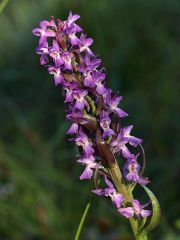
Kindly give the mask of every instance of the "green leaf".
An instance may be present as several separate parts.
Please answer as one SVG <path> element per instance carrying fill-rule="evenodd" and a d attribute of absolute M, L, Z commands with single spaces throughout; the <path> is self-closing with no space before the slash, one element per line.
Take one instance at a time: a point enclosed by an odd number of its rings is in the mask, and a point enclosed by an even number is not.
<path fill-rule="evenodd" d="M 142 185 L 142 186 L 146 192 L 149 197 L 151 201 L 152 207 L 152 214 L 150 220 L 148 217 L 146 223 L 145 225 L 144 223 L 144 227 L 143 230 L 147 232 L 148 232 L 155 228 L 159 225 L 160 221 L 161 212 L 160 205 L 157 199 L 153 193 L 152 193 L 150 189 L 149 189 L 145 186 Z"/>

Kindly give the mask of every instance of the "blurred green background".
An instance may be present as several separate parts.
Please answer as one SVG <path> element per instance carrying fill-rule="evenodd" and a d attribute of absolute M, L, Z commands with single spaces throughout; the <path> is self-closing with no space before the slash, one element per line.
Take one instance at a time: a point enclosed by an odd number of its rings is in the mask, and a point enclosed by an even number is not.
<path fill-rule="evenodd" d="M 0 16 L 0 220 L 0 240 L 39 240 L 43 239 L 60 240 L 72 240 L 85 206 L 91 199 L 91 207 L 80 239 L 87 240 L 132 240 L 127 222 L 122 219 L 109 201 L 92 195 L 90 191 L 94 183 L 86 181 L 81 182 L 78 177 L 83 168 L 76 164 L 76 152 L 73 143 L 67 141 L 65 133 L 70 124 L 66 122 L 60 88 L 55 87 L 51 77 L 43 67 L 39 65 L 39 59 L 34 50 L 37 44 L 37 38 L 32 36 L 32 28 L 36 27 L 41 19 L 47 19 L 52 15 L 58 18 L 66 19 L 70 10 L 81 15 L 79 23 L 94 40 L 93 50 L 101 57 L 107 69 L 109 84 L 112 88 L 124 96 L 122 106 L 130 115 L 126 121 L 135 125 L 133 133 L 144 139 L 144 145 L 147 157 L 147 166 L 145 174 L 152 180 L 149 186 L 159 199 L 162 209 L 161 225 L 150 235 L 150 239 L 175 240 L 180 239 L 180 190 L 179 157 L 180 151 L 178 139 L 180 131 L 178 108 L 179 99 L 180 57 L 180 0 L 90 0 L 10 0 Z"/>

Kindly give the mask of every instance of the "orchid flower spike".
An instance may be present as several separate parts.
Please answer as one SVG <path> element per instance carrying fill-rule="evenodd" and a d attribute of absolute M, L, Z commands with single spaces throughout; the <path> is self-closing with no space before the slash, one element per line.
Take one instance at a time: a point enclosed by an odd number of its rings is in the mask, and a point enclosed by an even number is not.
<path fill-rule="evenodd" d="M 110 198 L 118 213 L 124 217 L 129 219 L 136 239 L 148 239 L 139 237 L 147 231 L 155 227 L 158 223 L 158 218 L 160 214 L 160 209 L 156 198 L 145 185 L 149 183 L 148 179 L 142 176 L 141 168 L 143 163 L 137 159 L 140 154 L 138 146 L 142 146 L 142 139 L 134 136 L 132 132 L 133 126 L 122 126 L 121 119 L 129 116 L 120 106 L 123 97 L 111 90 L 107 84 L 107 77 L 105 69 L 102 65 L 100 59 L 96 55 L 92 49 L 93 39 L 88 37 L 83 30 L 76 22 L 81 16 L 70 12 L 67 20 L 56 20 L 52 16 L 49 21 L 45 20 L 40 22 L 39 27 L 33 29 L 33 34 L 39 38 L 38 46 L 36 47 L 36 51 L 40 56 L 40 64 L 44 66 L 53 77 L 56 86 L 61 86 L 63 93 L 66 106 L 67 120 L 71 121 L 71 127 L 67 130 L 67 134 L 74 135 L 73 139 L 80 153 L 80 158 L 76 161 L 83 167 L 83 171 L 79 178 L 82 180 L 94 177 L 97 183 L 97 177 L 103 176 L 103 181 L 105 186 L 96 185 L 96 189 L 92 191 L 96 195 Z M 150 199 L 151 204 L 149 211 L 144 209 L 146 205 L 141 205 L 139 200 L 133 198 L 133 190 L 136 185 L 140 185 L 146 192 Z M 120 160 L 122 164 L 117 164 Z M 139 231 L 141 225 L 141 235 Z M 120 166 L 124 166 L 121 170 Z M 144 224 L 142 225 L 142 218 Z"/>

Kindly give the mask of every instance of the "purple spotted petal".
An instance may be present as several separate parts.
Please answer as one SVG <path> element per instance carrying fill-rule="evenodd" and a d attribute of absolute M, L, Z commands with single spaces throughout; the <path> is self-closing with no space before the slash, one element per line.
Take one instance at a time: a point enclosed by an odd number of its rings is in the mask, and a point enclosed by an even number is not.
<path fill-rule="evenodd" d="M 61 70 L 59 68 L 53 67 L 49 67 L 48 69 L 49 73 L 54 75 L 55 84 L 57 85 L 62 83 L 64 79 L 64 78 L 61 74 Z"/>
<path fill-rule="evenodd" d="M 63 76 L 59 74 L 60 75 L 56 74 L 58 75 L 54 75 L 55 85 L 61 84 L 63 82 L 64 78 Z"/>
<path fill-rule="evenodd" d="M 75 105 L 74 106 L 75 109 L 77 109 L 81 110 L 85 108 L 85 102 L 83 101 L 76 101 Z"/>
<path fill-rule="evenodd" d="M 112 183 L 110 182 L 106 176 L 105 175 L 104 179 L 107 186 L 106 188 L 102 189 L 98 189 L 91 191 L 94 193 L 101 196 L 109 196 L 114 194 L 115 193 L 115 189 Z"/>
<path fill-rule="evenodd" d="M 129 218 L 133 217 L 134 213 L 134 211 L 132 207 L 128 207 L 126 208 L 122 208 L 118 209 L 119 213 L 124 216 L 124 217 Z"/>
<path fill-rule="evenodd" d="M 95 86 L 95 84 L 92 77 L 91 76 L 90 74 L 89 76 L 85 77 L 84 80 L 84 85 L 87 87 L 94 88 Z"/>
<path fill-rule="evenodd" d="M 69 135 L 73 134 L 77 134 L 78 132 L 78 124 L 74 123 L 73 123 L 67 132 L 67 134 L 71 134 Z"/>
<path fill-rule="evenodd" d="M 127 117 L 128 115 L 126 112 L 119 108 L 118 108 L 114 109 L 114 110 L 120 118 Z"/>
<path fill-rule="evenodd" d="M 119 209 L 121 206 L 124 199 L 122 194 L 116 193 L 114 193 L 111 198 L 113 203 L 116 207 L 117 208 Z"/>
<path fill-rule="evenodd" d="M 136 146 L 142 143 L 142 139 L 140 139 L 130 135 L 131 131 L 133 127 L 133 125 L 130 125 L 130 126 L 123 128 L 122 133 L 123 136 L 129 139 L 129 144 L 135 147 L 138 147 Z"/>
<path fill-rule="evenodd" d="M 72 91 L 68 91 L 66 92 L 65 101 L 63 102 L 68 103 L 69 102 L 70 103 L 74 101 L 73 92 Z"/>
<path fill-rule="evenodd" d="M 61 57 L 64 62 L 64 70 L 72 70 L 72 62 L 71 64 L 72 58 L 72 54 L 66 51 L 67 52 L 63 52 L 61 56 Z"/>
<path fill-rule="evenodd" d="M 56 35 L 56 33 L 50 29 L 46 30 L 46 36 L 49 37 L 55 37 Z"/>
<path fill-rule="evenodd" d="M 136 147 L 140 144 L 142 143 L 142 139 L 137 138 L 133 136 L 131 136 L 129 143 L 131 145 L 135 147 Z"/>
<path fill-rule="evenodd" d="M 103 137 L 106 138 L 110 136 L 116 135 L 115 134 L 115 133 L 112 129 L 108 128 L 109 129 L 105 129 L 103 133 Z"/>
<path fill-rule="evenodd" d="M 43 54 L 40 58 L 40 64 L 43 65 L 47 64 L 49 60 L 48 61 L 48 56 L 45 54 Z"/>
<path fill-rule="evenodd" d="M 125 145 L 120 149 L 122 149 L 122 153 L 123 157 L 128 159 L 133 157 L 132 156 L 132 155 L 126 146 Z"/>
<path fill-rule="evenodd" d="M 122 96 L 114 96 L 111 100 L 110 105 L 111 103 L 111 107 L 117 107 L 121 100 L 122 100 Z"/>
<path fill-rule="evenodd" d="M 93 155 L 85 155 L 87 156 L 82 156 L 78 161 L 78 163 L 85 164 L 86 165 L 90 165 L 88 166 L 94 168 L 96 164 L 95 161 L 95 159 Z"/>
<path fill-rule="evenodd" d="M 114 189 L 114 187 L 112 183 L 111 184 L 111 180 L 110 182 L 106 176 L 105 177 L 104 179 L 106 184 L 109 188 Z"/>
<path fill-rule="evenodd" d="M 133 125 L 129 125 L 129 126 L 123 128 L 123 132 L 124 136 L 125 136 L 129 137 L 132 129 L 133 127 Z"/>
<path fill-rule="evenodd" d="M 101 189 L 93 190 L 91 191 L 97 195 L 102 196 L 109 196 L 113 191 L 113 190 L 109 188 L 104 188 L 106 189 Z"/>
<path fill-rule="evenodd" d="M 84 45 L 88 46 L 88 48 L 91 44 L 92 46 L 93 40 L 92 38 L 86 38 L 84 41 Z"/>
<path fill-rule="evenodd" d="M 136 199 L 134 199 L 132 204 L 133 204 L 134 211 L 138 218 L 139 217 L 146 217 L 151 215 L 151 211 L 150 210 L 146 210 L 142 209 L 148 204 L 144 205 L 141 205 L 139 201 Z"/>
<path fill-rule="evenodd" d="M 148 210 L 142 210 L 141 213 L 142 218 L 143 217 L 147 217 L 151 215 L 152 213 L 152 211 Z"/>
<path fill-rule="evenodd" d="M 40 27 L 43 29 L 45 29 L 50 25 L 49 21 L 45 20 L 41 21 L 40 22 Z"/>
<path fill-rule="evenodd" d="M 43 32 L 41 28 L 34 28 L 32 31 L 33 34 L 37 36 L 41 36 L 41 35 Z"/>
<path fill-rule="evenodd" d="M 139 182 L 139 175 L 138 175 L 136 171 L 136 173 L 134 172 L 129 172 L 126 176 L 126 178 L 128 181 Z"/>
<path fill-rule="evenodd" d="M 142 185 L 145 185 L 149 183 L 150 181 L 149 182 L 148 178 L 139 177 L 138 183 Z"/>
<path fill-rule="evenodd" d="M 79 120 L 83 118 L 83 113 L 79 111 L 77 112 L 71 112 L 67 114 L 66 118 L 67 120 L 74 121 Z"/>
<path fill-rule="evenodd" d="M 94 153 L 94 149 L 89 145 L 84 145 L 84 151 L 87 156 L 88 156 Z"/>
<path fill-rule="evenodd" d="M 135 211 L 137 212 L 141 211 L 141 206 L 140 202 L 136 199 L 135 201 L 134 199 L 132 204 Z"/>
<path fill-rule="evenodd" d="M 102 95 L 106 93 L 106 89 L 103 84 L 99 82 L 97 85 L 96 90 L 99 95 Z"/>
<path fill-rule="evenodd" d="M 73 34 L 69 35 L 70 40 L 71 44 L 75 46 L 80 44 L 81 42 L 79 38 L 74 34 L 76 33 L 71 33 Z"/>
<path fill-rule="evenodd" d="M 91 178 L 93 174 L 93 170 L 91 168 L 87 167 L 86 167 L 82 174 L 81 173 L 80 178 L 81 180 L 86 179 L 90 179 Z"/>
<path fill-rule="evenodd" d="M 70 11 L 67 22 L 68 27 L 72 27 L 71 26 L 76 20 L 80 18 L 80 16 L 76 14 L 73 15 L 71 11 Z"/>

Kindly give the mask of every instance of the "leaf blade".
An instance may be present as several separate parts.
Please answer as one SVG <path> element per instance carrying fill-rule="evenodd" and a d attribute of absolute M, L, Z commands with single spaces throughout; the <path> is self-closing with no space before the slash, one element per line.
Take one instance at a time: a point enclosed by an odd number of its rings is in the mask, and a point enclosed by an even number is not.
<path fill-rule="evenodd" d="M 144 229 L 147 233 L 148 232 L 155 228 L 159 225 L 160 221 L 161 211 L 160 205 L 157 199 L 150 189 L 145 186 L 142 185 L 142 186 L 149 197 L 151 201 L 152 207 L 152 214 L 150 219 L 147 225 L 146 224 Z"/>

